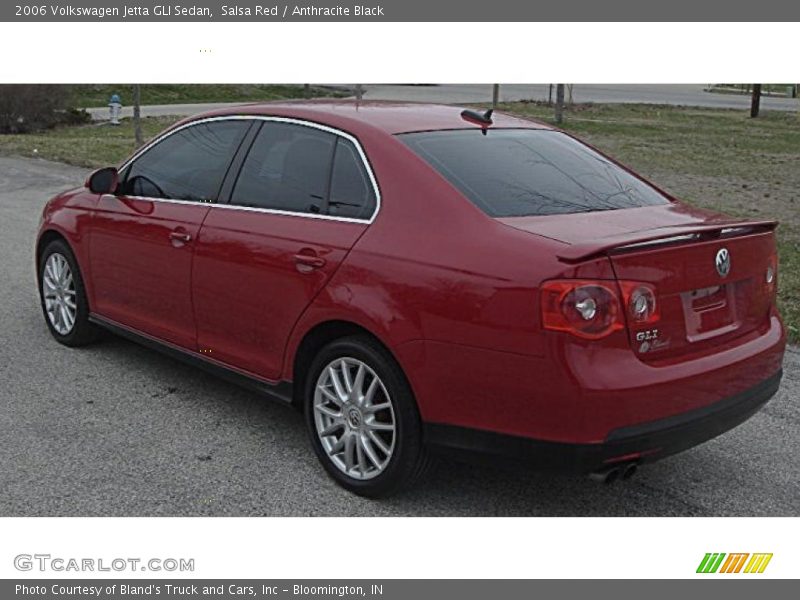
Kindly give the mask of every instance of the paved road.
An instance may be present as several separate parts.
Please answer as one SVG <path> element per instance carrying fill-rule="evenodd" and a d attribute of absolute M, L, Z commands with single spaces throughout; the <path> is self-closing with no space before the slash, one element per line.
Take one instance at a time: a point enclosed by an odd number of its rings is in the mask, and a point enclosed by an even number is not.
<path fill-rule="evenodd" d="M 749 97 L 742 95 L 714 94 L 703 91 L 706 86 L 695 84 L 637 84 L 633 85 L 589 84 L 576 84 L 573 89 L 573 101 L 578 102 L 611 103 L 639 103 L 722 108 L 749 109 Z M 436 85 L 364 85 L 366 99 L 431 102 L 453 104 L 492 102 L 492 85 L 456 84 Z M 238 103 L 211 103 L 207 104 L 188 104 L 142 106 L 142 116 L 188 116 L 216 108 L 234 106 Z M 543 100 L 548 98 L 548 84 L 506 84 L 501 86 L 500 101 Z M 762 106 L 765 110 L 800 111 L 800 100 L 774 97 L 763 97 Z M 109 111 L 107 107 L 87 108 L 96 120 L 107 120 Z M 123 107 L 123 117 L 132 117 L 132 108 Z"/>
<path fill-rule="evenodd" d="M 61 347 L 50 338 L 39 310 L 34 285 L 32 245 L 41 208 L 50 194 L 84 180 L 84 170 L 36 160 L 0 158 L 0 252 L 4 285 L 0 293 L 0 516 L 317 515 L 357 516 L 418 515 L 458 516 L 475 515 L 650 515 L 800 515 L 800 350 L 792 349 L 787 356 L 783 389 L 764 410 L 739 428 L 700 447 L 645 468 L 630 482 L 605 487 L 580 477 L 544 475 L 517 468 L 505 470 L 446 462 L 435 469 L 421 487 L 390 500 L 370 501 L 343 492 L 326 477 L 310 450 L 299 414 L 133 343 L 112 337 L 92 347 L 76 350 Z"/>

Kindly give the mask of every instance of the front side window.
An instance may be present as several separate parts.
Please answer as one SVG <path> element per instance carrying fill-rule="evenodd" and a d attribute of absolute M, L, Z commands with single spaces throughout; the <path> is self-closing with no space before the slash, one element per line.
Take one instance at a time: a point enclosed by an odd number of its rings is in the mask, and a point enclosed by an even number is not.
<path fill-rule="evenodd" d="M 337 138 L 334 134 L 311 127 L 281 122 L 265 122 L 256 138 L 243 165 L 231 197 L 231 204 L 301 213 L 321 213 L 327 197 L 334 150 Z"/>
<path fill-rule="evenodd" d="M 670 203 L 663 194 L 590 148 L 561 132 L 531 129 L 489 129 L 484 132 L 477 129 L 402 134 L 398 137 L 448 180 L 471 201 L 491 217 L 506 217 L 558 214 L 609 210 Z"/>
<path fill-rule="evenodd" d="M 166 137 L 136 159 L 123 175 L 121 191 L 124 195 L 203 202 L 216 202 L 221 184 L 230 163 L 249 125 L 245 120 L 224 120 L 192 125 Z"/>

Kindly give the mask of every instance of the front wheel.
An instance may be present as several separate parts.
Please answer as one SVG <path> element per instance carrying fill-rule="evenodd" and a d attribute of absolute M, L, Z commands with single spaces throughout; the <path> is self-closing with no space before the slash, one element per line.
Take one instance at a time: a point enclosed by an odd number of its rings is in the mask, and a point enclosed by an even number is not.
<path fill-rule="evenodd" d="M 47 326 L 54 338 L 59 342 L 68 346 L 82 346 L 94 341 L 98 335 L 98 331 L 89 321 L 89 309 L 83 282 L 76 260 L 68 245 L 63 240 L 54 240 L 45 247 L 41 254 L 39 266 L 39 285 L 41 304 Z"/>
<path fill-rule="evenodd" d="M 306 385 L 304 410 L 312 446 L 329 475 L 343 487 L 358 494 L 373 497 L 386 496 L 412 484 L 423 472 L 427 464 L 427 453 L 422 443 L 420 418 L 412 392 L 399 366 L 385 349 L 369 337 L 355 336 L 332 342 L 322 349 L 312 364 Z"/>

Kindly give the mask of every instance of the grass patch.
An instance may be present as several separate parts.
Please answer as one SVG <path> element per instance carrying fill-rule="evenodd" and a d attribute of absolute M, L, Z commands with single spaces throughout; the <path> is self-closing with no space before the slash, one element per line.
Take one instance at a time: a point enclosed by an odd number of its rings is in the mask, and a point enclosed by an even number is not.
<path fill-rule="evenodd" d="M 778 244 L 780 260 L 779 303 L 792 342 L 800 343 L 800 114 L 765 110 L 758 119 L 750 119 L 747 111 L 673 107 L 646 105 L 580 105 L 566 112 L 563 127 L 629 166 L 675 196 L 691 204 L 741 217 L 779 219 Z M 531 102 L 500 105 L 500 110 L 553 122 L 553 108 Z"/>
<path fill-rule="evenodd" d="M 290 98 L 303 98 L 305 93 L 303 85 L 228 84 L 141 84 L 141 104 L 146 105 L 184 104 L 219 102 L 251 102 L 266 101 Z M 79 108 L 103 107 L 107 105 L 112 94 L 119 94 L 124 105 L 132 105 L 132 86 L 128 84 L 82 84 L 71 86 L 73 104 Z M 349 95 L 341 90 L 316 86 L 310 86 L 311 97 L 339 97 Z"/>
<path fill-rule="evenodd" d="M 0 135 L 0 153 L 4 154 L 39 158 L 92 168 L 115 165 L 131 154 L 135 148 L 135 140 L 132 119 L 123 119 L 120 126 L 112 126 L 106 123 L 71 127 L 60 127 L 37 134 Z M 154 117 L 141 119 L 144 138 L 148 140 L 179 119 L 178 117 Z"/>

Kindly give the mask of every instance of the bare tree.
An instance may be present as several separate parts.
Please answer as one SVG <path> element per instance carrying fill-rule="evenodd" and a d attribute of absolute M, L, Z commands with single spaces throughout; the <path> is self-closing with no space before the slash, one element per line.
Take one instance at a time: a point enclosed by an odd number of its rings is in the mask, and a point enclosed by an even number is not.
<path fill-rule="evenodd" d="M 144 143 L 141 124 L 141 88 L 140 84 L 133 84 L 133 122 L 136 148 L 141 147 Z"/>
<path fill-rule="evenodd" d="M 565 96 L 565 84 L 556 84 L 556 93 L 555 116 L 555 122 L 560 125 L 563 121 L 564 98 Z"/>
<path fill-rule="evenodd" d="M 750 117 L 755 118 L 759 116 L 760 108 L 760 104 L 762 88 L 762 84 L 753 84 L 752 91 L 751 102 Z"/>

